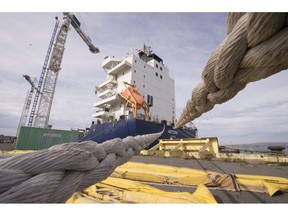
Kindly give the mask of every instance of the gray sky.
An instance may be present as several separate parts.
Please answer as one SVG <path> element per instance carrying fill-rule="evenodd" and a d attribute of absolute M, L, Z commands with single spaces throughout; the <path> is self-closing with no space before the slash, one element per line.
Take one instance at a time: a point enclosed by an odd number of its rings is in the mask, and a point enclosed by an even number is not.
<path fill-rule="evenodd" d="M 176 108 L 178 119 L 195 86 L 200 82 L 202 72 L 211 54 L 225 37 L 227 13 L 218 12 L 160 13 L 147 12 L 143 13 L 103 13 L 99 12 L 87 13 L 76 13 L 76 16 L 82 21 L 95 45 L 100 48 L 101 54 L 92 54 L 73 27 L 68 34 L 62 65 L 58 80 L 50 117 L 50 123 L 56 129 L 65 129 L 89 127 L 91 122 L 91 116 L 94 110 L 93 104 L 97 99 L 94 93 L 94 87 L 106 80 L 106 75 L 101 66 L 104 57 L 108 55 L 123 56 L 132 49 L 141 49 L 144 43 L 152 47 L 153 51 L 162 58 L 170 70 L 170 76 L 175 79 L 176 93 Z M 215 106 L 213 110 L 209 111 L 193 121 L 198 128 L 200 137 L 218 137 L 220 144 L 233 144 L 269 141 L 288 142 L 288 88 L 287 84 L 288 76 L 287 70 L 260 81 L 251 83 L 235 97 L 231 100 L 223 104 Z M 21 75 L 26 74 L 39 79 L 55 22 L 54 16 L 58 16 L 62 21 L 62 12 L 20 13 L 0 12 L 0 134 L 15 135 L 19 122 L 27 92 L 30 88 L 29 83 Z"/>

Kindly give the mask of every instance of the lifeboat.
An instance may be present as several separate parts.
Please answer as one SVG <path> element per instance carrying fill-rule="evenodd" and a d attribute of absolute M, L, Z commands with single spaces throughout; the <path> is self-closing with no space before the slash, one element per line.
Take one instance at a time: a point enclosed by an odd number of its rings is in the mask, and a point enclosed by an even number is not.
<path fill-rule="evenodd" d="M 134 105 L 138 110 L 141 109 L 141 108 L 145 102 L 145 101 L 142 96 L 136 88 L 136 87 L 126 82 L 124 82 L 124 85 L 127 87 L 119 94 L 129 103 Z"/>

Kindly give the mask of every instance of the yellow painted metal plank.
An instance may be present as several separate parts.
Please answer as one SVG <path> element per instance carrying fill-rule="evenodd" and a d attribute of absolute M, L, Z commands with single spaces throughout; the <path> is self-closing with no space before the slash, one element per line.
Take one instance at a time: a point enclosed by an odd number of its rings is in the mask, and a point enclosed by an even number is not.
<path fill-rule="evenodd" d="M 196 190 L 193 194 L 186 192 L 169 192 L 158 189 L 151 186 L 147 185 L 134 181 L 123 179 L 108 177 L 107 179 L 88 188 L 83 191 L 86 195 L 95 199 L 99 199 L 99 202 L 109 202 L 113 201 L 123 203 L 155 204 L 159 203 L 163 204 L 168 203 L 197 203 L 195 204 L 202 203 L 217 203 L 217 202 L 209 190 L 202 184 L 198 186 Z"/>
<path fill-rule="evenodd" d="M 118 167 L 111 176 L 133 180 L 143 181 L 154 182 L 165 184 L 185 185 L 196 186 L 202 184 L 208 187 L 214 187 L 222 189 L 231 190 L 246 190 L 256 192 L 262 192 L 267 193 L 271 196 L 275 194 L 278 191 L 284 192 L 288 192 L 288 179 L 286 178 L 269 176 L 259 176 L 253 175 L 233 174 L 235 175 L 227 174 L 223 174 L 215 172 L 206 171 L 187 168 L 181 168 L 170 166 L 159 165 L 138 163 L 134 162 L 130 162 Z"/>

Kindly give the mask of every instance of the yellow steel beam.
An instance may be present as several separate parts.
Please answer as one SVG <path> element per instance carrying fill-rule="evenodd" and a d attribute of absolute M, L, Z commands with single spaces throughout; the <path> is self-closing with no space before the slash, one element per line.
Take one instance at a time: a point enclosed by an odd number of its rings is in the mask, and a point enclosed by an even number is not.
<path fill-rule="evenodd" d="M 179 151 L 177 150 L 186 151 L 193 151 L 202 152 L 207 151 L 213 154 L 215 154 L 219 152 L 218 146 L 218 142 L 217 138 L 213 137 L 208 137 L 210 138 L 193 138 L 173 139 L 161 139 L 158 144 L 148 150 L 151 151 L 159 150 L 168 151 Z"/>

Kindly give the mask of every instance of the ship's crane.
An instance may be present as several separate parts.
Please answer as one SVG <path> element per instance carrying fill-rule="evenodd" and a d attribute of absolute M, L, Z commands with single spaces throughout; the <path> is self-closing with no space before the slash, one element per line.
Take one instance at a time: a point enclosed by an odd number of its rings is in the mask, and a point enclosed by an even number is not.
<path fill-rule="evenodd" d="M 56 86 L 57 81 L 60 69 L 65 47 L 65 44 L 70 24 L 71 24 L 87 45 L 92 53 L 98 53 L 99 49 L 94 46 L 90 38 L 84 33 L 80 27 L 80 23 L 74 14 L 67 12 L 63 12 L 63 22 L 57 34 L 48 67 L 46 71 L 46 74 L 41 92 L 40 99 L 37 112 L 35 118 L 33 126 L 35 127 L 46 128 L 48 127 L 49 118 Z M 27 126 L 32 126 L 33 118 L 34 120 L 35 110 L 32 109 L 29 120 L 29 124 L 31 124 Z M 36 105 L 34 102 L 36 109 L 37 102 L 36 100 Z"/>

